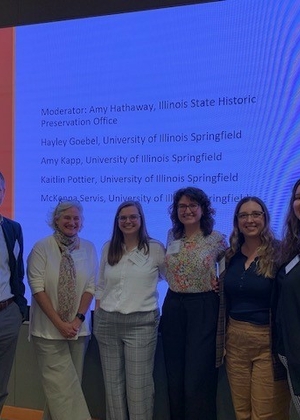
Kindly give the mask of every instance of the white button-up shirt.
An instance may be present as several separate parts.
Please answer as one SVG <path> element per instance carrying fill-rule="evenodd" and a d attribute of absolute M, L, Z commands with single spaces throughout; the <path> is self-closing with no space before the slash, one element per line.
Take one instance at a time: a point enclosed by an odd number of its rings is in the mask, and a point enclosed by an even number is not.
<path fill-rule="evenodd" d="M 149 245 L 149 254 L 145 254 L 142 250 L 135 248 L 131 251 L 124 254 L 119 262 L 113 266 L 110 266 L 107 261 L 109 242 L 104 245 L 101 258 L 99 280 L 96 290 L 96 299 L 100 299 L 100 307 L 104 310 L 110 312 L 119 312 L 125 314 L 136 312 L 152 311 L 158 308 L 158 297 L 157 284 L 159 279 L 163 277 L 164 273 L 164 259 L 165 253 L 164 246 L 159 242 L 155 240 L 150 240 Z"/>

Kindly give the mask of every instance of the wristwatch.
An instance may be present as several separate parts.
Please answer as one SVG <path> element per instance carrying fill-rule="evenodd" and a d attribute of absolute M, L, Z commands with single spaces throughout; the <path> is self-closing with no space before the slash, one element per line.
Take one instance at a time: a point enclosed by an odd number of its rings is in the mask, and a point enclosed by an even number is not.
<path fill-rule="evenodd" d="M 77 313 L 76 316 L 77 317 L 83 322 L 85 321 L 85 315 L 81 313 Z"/>

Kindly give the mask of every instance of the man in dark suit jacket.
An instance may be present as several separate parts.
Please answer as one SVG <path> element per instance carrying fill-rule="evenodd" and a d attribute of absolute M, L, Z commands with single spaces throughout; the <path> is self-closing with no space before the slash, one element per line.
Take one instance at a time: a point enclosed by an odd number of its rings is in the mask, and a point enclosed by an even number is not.
<path fill-rule="evenodd" d="M 25 317 L 27 306 L 27 302 L 24 296 L 25 288 L 23 281 L 24 274 L 23 255 L 23 241 L 22 230 L 20 224 L 3 216 L 0 213 L 0 415 L 7 395 L 7 387 L 14 358 L 20 326 Z M 0 204 L 1 206 L 5 193 L 5 179 L 0 171 Z"/>

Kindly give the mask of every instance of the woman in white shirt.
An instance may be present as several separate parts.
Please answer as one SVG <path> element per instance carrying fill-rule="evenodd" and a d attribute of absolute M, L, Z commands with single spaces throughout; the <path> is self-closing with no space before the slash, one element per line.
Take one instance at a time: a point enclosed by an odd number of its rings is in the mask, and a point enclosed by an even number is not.
<path fill-rule="evenodd" d="M 46 407 L 43 420 L 87 420 L 91 418 L 81 387 L 81 382 L 85 350 L 90 334 L 90 304 L 93 298 L 95 290 L 95 280 L 98 264 L 97 255 L 94 245 L 89 241 L 78 237 L 78 232 L 82 229 L 83 213 L 81 204 L 76 201 L 63 201 L 58 204 L 54 210 L 49 224 L 54 230 L 53 235 L 46 237 L 35 244 L 28 258 L 28 280 L 33 296 L 31 305 L 30 326 L 30 332 L 36 352 L 38 364 L 42 374 L 42 383 L 46 399 Z"/>
<path fill-rule="evenodd" d="M 152 420 L 153 414 L 154 393 L 153 370 L 159 320 L 157 283 L 162 272 L 165 252 L 163 245 L 159 242 L 150 238 L 147 232 L 143 210 L 139 202 L 133 201 L 122 202 L 117 210 L 114 220 L 112 239 L 104 245 L 101 258 L 99 283 L 96 290 L 96 308 L 94 320 L 94 334 L 98 340 L 106 392 L 106 420 Z"/>

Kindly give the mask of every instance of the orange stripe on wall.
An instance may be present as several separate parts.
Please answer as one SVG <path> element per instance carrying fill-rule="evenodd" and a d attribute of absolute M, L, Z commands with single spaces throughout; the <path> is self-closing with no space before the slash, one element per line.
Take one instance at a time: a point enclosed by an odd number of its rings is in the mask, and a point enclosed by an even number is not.
<path fill-rule="evenodd" d="M 13 113 L 14 109 L 14 100 L 13 96 L 14 90 L 14 28 L 7 28 L 3 29 L 0 29 L 0 170 L 4 175 L 6 182 L 6 195 L 0 210 L 0 213 L 8 217 L 13 217 L 13 197 L 14 169 L 13 165 L 14 159 L 14 117 Z"/>

